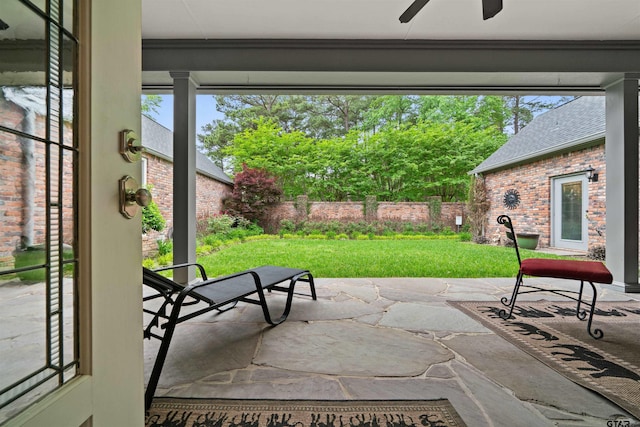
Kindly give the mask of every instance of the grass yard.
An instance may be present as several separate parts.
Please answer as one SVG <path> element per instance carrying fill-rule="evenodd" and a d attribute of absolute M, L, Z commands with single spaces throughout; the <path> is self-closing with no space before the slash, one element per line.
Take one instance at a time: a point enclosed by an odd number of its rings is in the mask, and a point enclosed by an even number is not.
<path fill-rule="evenodd" d="M 316 240 L 274 239 L 276 240 L 259 240 L 231 246 L 215 253 L 197 258 L 211 277 L 232 273 L 262 265 L 275 265 L 309 269 L 315 277 L 336 278 L 381 277 L 426 277 L 455 278 L 515 277 L 518 268 L 516 255 L 513 248 L 481 245 L 454 240 Z M 522 250 L 523 258 L 532 257 L 558 257 L 532 251 Z"/>

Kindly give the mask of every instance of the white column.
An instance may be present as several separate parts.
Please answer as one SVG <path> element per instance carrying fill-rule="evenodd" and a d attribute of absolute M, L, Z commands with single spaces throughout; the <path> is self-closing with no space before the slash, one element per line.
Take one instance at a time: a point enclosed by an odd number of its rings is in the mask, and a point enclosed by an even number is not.
<path fill-rule="evenodd" d="M 613 275 L 615 284 L 622 286 L 626 292 L 640 292 L 638 280 L 639 187 L 638 176 L 639 161 L 638 94 L 638 79 L 640 75 L 635 74 L 626 76 L 622 79 L 606 87 L 606 141 L 605 145 L 606 157 L 606 263 Z"/>
<path fill-rule="evenodd" d="M 174 85 L 174 90 L 173 177 L 173 248 L 174 264 L 190 262 L 195 262 L 196 236 L 196 141 L 195 127 L 196 103 L 196 84 L 192 79 L 189 72 L 170 72 Z M 193 268 L 174 271 L 174 280 L 184 284 L 195 278 Z"/>

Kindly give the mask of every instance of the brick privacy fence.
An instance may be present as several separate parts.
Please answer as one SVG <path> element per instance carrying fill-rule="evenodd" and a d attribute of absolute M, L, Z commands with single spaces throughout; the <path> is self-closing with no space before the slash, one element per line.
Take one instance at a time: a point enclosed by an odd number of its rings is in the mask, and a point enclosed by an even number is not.
<path fill-rule="evenodd" d="M 142 236 L 143 255 L 148 255 L 157 250 L 157 239 L 164 239 L 171 233 L 173 225 L 173 163 L 159 157 L 146 153 L 147 163 L 147 182 L 152 188 L 152 196 L 166 222 L 165 229 L 161 232 L 152 231 Z M 196 173 L 196 214 L 198 218 L 207 218 L 223 211 L 223 200 L 231 195 L 232 187 L 202 174 Z"/>
<path fill-rule="evenodd" d="M 604 145 L 603 144 L 531 163 L 484 175 L 487 191 L 491 204 L 485 236 L 493 241 L 500 235 L 505 235 L 496 222 L 496 218 L 502 214 L 508 214 L 512 219 L 517 232 L 540 233 L 539 247 L 549 247 L 551 234 L 551 194 L 552 178 L 579 173 L 585 170 L 591 165 L 599 175 L 598 182 L 588 183 L 588 218 L 589 248 L 605 244 L 606 196 L 605 191 L 606 182 Z M 520 195 L 520 204 L 516 209 L 510 210 L 503 205 L 503 194 L 510 189 L 516 189 Z"/>
<path fill-rule="evenodd" d="M 359 201 L 349 202 L 309 202 L 306 196 L 301 196 L 295 201 L 283 202 L 271 208 L 269 215 L 269 228 L 276 229 L 282 220 L 290 220 L 297 222 L 305 220 L 312 221 L 398 221 L 416 223 L 430 223 L 430 204 L 426 202 L 375 202 L 374 209 L 372 209 L 373 200 L 368 197 L 366 202 Z M 439 220 L 442 226 L 449 227 L 453 230 L 457 230 L 456 221 L 456 216 L 463 216 L 463 222 L 466 221 L 466 204 L 461 202 L 442 202 L 441 207 L 441 214 Z"/>

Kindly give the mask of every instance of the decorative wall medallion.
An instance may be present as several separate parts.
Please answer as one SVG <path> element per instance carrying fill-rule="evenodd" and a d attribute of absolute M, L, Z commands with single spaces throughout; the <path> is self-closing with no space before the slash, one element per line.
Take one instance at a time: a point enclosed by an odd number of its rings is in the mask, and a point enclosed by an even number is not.
<path fill-rule="evenodd" d="M 509 209 L 516 209 L 520 202 L 520 197 L 519 192 L 515 189 L 511 189 L 506 191 L 503 197 L 503 205 Z"/>

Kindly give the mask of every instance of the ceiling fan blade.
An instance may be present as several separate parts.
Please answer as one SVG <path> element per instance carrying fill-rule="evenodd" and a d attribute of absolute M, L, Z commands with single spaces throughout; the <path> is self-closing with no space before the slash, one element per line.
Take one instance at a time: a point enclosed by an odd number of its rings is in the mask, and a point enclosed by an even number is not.
<path fill-rule="evenodd" d="M 406 23 L 410 21 L 430 0 L 415 0 L 405 11 L 399 18 L 401 23 Z"/>
<path fill-rule="evenodd" d="M 483 10 L 483 20 L 489 19 L 493 17 L 503 9 L 503 0 L 482 0 Z"/>

